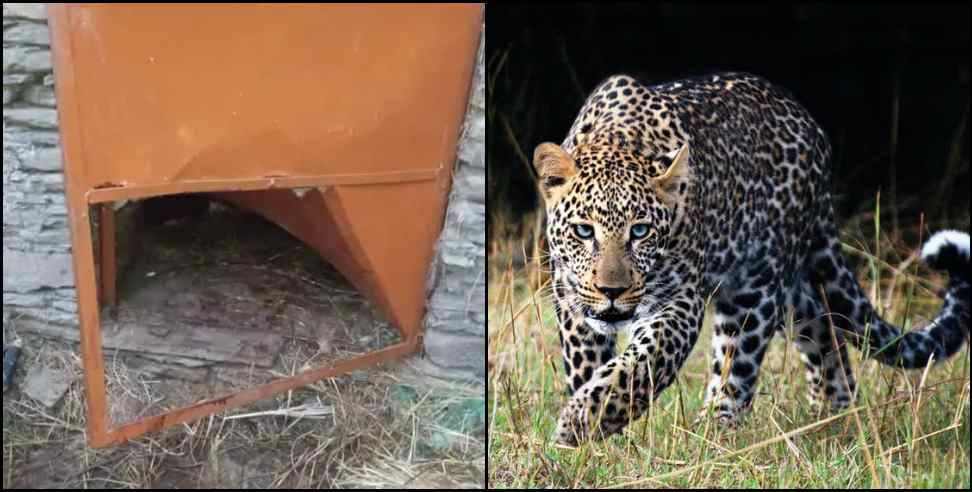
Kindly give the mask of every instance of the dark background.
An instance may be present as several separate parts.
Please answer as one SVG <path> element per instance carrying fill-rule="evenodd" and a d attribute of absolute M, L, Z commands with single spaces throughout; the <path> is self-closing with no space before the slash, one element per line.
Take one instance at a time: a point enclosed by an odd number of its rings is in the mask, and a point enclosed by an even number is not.
<path fill-rule="evenodd" d="M 790 90 L 824 128 L 834 148 L 836 206 L 841 220 L 872 212 L 880 189 L 882 229 L 915 229 L 922 213 L 928 226 L 969 228 L 969 6 L 891 6 L 672 4 L 644 5 L 599 4 L 523 6 L 492 4 L 488 7 L 487 67 L 489 242 L 522 235 L 524 216 L 537 208 L 537 198 L 529 167 L 534 146 L 545 141 L 561 142 L 588 93 L 603 79 L 615 73 L 628 73 L 651 83 L 727 70 L 741 70 L 758 74 Z"/>

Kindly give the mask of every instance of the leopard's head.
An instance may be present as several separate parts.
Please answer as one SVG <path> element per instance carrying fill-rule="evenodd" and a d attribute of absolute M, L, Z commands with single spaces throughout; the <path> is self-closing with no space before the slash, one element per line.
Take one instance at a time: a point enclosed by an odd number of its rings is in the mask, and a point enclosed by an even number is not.
<path fill-rule="evenodd" d="M 554 276 L 562 288 L 560 295 L 574 319 L 583 318 L 584 322 L 598 333 L 611 334 L 627 327 L 635 318 L 638 306 L 660 301 L 657 286 L 666 279 L 655 278 L 655 268 L 666 253 L 666 247 L 692 182 L 687 144 L 663 153 L 647 153 L 640 149 L 604 143 L 584 145 L 574 150 L 572 155 L 556 144 L 544 143 L 535 148 L 534 160 L 539 189 L 547 211 L 547 237 Z"/>

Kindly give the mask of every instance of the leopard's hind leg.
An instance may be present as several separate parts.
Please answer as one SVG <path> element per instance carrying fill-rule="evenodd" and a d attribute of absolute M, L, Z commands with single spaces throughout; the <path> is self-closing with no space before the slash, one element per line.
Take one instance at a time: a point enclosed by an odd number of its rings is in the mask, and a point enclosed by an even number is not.
<path fill-rule="evenodd" d="M 801 281 L 791 291 L 789 304 L 793 307 L 794 312 L 793 341 L 806 368 L 806 376 L 809 387 L 808 395 L 811 405 L 817 409 L 823 409 L 829 404 L 830 409 L 835 412 L 845 409 L 855 400 L 856 384 L 851 363 L 848 356 L 847 345 L 844 335 L 841 330 L 833 328 L 830 316 L 820 298 L 820 294 L 814 291 L 809 281 Z"/>

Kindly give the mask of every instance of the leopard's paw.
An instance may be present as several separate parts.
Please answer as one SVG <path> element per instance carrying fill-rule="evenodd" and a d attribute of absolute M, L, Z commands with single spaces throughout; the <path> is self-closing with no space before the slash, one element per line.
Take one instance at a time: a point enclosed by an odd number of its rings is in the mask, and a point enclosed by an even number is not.
<path fill-rule="evenodd" d="M 627 414 L 618 412 L 613 404 L 609 404 L 603 409 L 589 398 L 575 396 L 568 403 L 561 412 L 555 434 L 556 441 L 565 445 L 576 446 L 587 440 L 596 439 L 603 439 L 621 431 L 626 422 L 623 417 Z"/>
<path fill-rule="evenodd" d="M 554 437 L 558 443 L 569 446 L 576 447 L 582 442 L 586 440 L 589 434 L 590 426 L 589 416 L 590 412 L 575 399 L 571 399 L 561 412 L 556 428 Z"/>
<path fill-rule="evenodd" d="M 696 427 L 705 427 L 707 419 L 711 419 L 716 426 L 726 431 L 734 431 L 740 428 L 742 421 L 742 413 L 740 412 L 717 408 L 711 410 L 707 407 L 703 407 L 696 417 L 693 424 Z"/>

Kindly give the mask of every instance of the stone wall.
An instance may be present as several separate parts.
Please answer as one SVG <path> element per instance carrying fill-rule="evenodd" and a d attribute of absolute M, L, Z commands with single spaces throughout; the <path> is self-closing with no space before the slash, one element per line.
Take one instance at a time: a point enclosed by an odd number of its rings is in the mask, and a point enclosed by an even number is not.
<path fill-rule="evenodd" d="M 76 307 L 70 251 L 70 240 L 61 171 L 61 161 L 48 32 L 43 4 L 3 4 L 3 311 L 5 320 L 12 315 L 25 315 L 60 324 L 76 324 Z"/>
<path fill-rule="evenodd" d="M 426 322 L 425 350 L 428 358 L 433 364 L 450 374 L 468 376 L 485 382 L 486 333 L 486 266 L 485 249 L 486 231 L 485 204 L 486 200 L 485 141 L 485 71 L 484 64 L 485 28 L 480 44 L 474 78 L 464 125 L 444 229 L 438 245 L 438 252 L 431 275 L 432 290 Z"/>
<path fill-rule="evenodd" d="M 39 322 L 75 327 L 77 317 L 63 181 L 48 33 L 44 7 L 40 4 L 3 4 L 3 319 L 25 316 Z M 452 376 L 484 380 L 485 371 L 485 80 L 483 34 L 450 198 L 450 204 L 430 281 L 431 293 L 425 343 L 426 356 L 436 371 Z"/>

